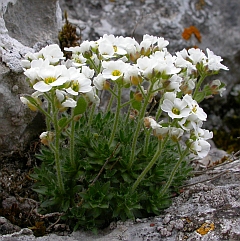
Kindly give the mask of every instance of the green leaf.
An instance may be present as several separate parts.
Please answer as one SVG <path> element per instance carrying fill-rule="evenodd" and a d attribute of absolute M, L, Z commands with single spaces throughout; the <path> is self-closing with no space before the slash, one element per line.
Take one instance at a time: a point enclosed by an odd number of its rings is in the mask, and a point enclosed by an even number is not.
<path fill-rule="evenodd" d="M 142 103 L 138 101 L 134 100 L 131 102 L 132 109 L 133 107 L 135 110 L 140 111 Z"/>
<path fill-rule="evenodd" d="M 82 114 L 86 111 L 87 107 L 87 103 L 84 97 L 82 96 L 80 96 L 77 102 L 77 105 L 74 109 L 74 116 Z"/>
<path fill-rule="evenodd" d="M 27 95 L 24 95 L 24 96 L 30 103 L 34 105 L 38 105 L 37 101 L 36 100 L 36 99 L 31 96 Z"/>
<path fill-rule="evenodd" d="M 61 118 L 58 122 L 58 124 L 60 128 L 64 128 L 65 127 L 68 120 L 68 118 L 66 117 Z"/>
<path fill-rule="evenodd" d="M 48 188 L 46 187 L 41 187 L 39 188 L 33 188 L 32 190 L 40 194 L 45 195 L 47 194 L 48 190 Z"/>

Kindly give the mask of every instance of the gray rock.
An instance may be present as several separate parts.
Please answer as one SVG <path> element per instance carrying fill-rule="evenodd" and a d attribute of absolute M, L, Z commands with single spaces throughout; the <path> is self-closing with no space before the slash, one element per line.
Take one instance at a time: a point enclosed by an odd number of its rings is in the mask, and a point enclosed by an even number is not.
<path fill-rule="evenodd" d="M 5 152 L 21 150 L 38 134 L 43 127 L 43 119 L 23 106 L 19 98 L 21 94 L 26 94 L 32 92 L 25 80 L 25 76 L 22 74 L 21 59 L 28 52 L 33 52 L 37 49 L 39 45 L 45 45 L 48 43 L 56 42 L 61 22 L 61 11 L 57 0 L 35 1 L 31 1 L 31 5 L 27 0 L 5 0 L 0 2 L 0 60 L 0 102 L 2 103 L 0 109 L 0 153 Z"/>
<path fill-rule="evenodd" d="M 21 228 L 15 225 L 14 225 L 7 220 L 6 218 L 2 217 L 0 217 L 0 233 L 1 235 L 5 235 L 10 233 L 17 232 L 21 230 Z"/>

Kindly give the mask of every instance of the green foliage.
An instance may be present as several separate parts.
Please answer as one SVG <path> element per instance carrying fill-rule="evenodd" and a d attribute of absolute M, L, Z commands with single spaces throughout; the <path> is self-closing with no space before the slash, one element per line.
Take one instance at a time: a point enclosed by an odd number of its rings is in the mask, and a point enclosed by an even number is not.
<path fill-rule="evenodd" d="M 109 112 L 105 114 L 101 113 L 94 115 L 90 125 L 88 117 L 85 113 L 75 124 L 75 143 L 74 164 L 69 160 L 68 151 L 69 147 L 66 141 L 66 137 L 62 136 L 60 152 L 60 156 L 64 186 L 64 193 L 59 192 L 57 182 L 57 178 L 55 173 L 54 156 L 47 147 L 43 147 L 37 156 L 42 162 L 41 166 L 35 169 L 35 173 L 31 176 L 37 181 L 35 185 L 34 190 L 39 193 L 40 198 L 42 202 L 41 208 L 42 212 L 50 212 L 56 211 L 65 212 L 64 219 L 75 229 L 82 227 L 86 229 L 94 229 L 104 227 L 114 220 L 124 220 L 151 216 L 160 214 L 163 209 L 170 205 L 172 195 L 178 191 L 178 188 L 190 174 L 191 170 L 188 158 L 185 158 L 177 172 L 169 189 L 164 195 L 161 195 L 161 190 L 168 179 L 171 171 L 179 159 L 179 154 L 177 148 L 176 143 L 169 141 L 161 155 L 154 166 L 146 175 L 135 191 L 136 192 L 132 192 L 132 186 L 142 171 L 151 160 L 155 153 L 159 141 L 155 136 L 150 136 L 150 140 L 147 147 L 143 148 L 146 136 L 143 128 L 139 135 L 138 141 L 136 147 L 136 153 L 134 165 L 128 167 L 131 150 L 132 138 L 136 130 L 136 125 L 135 120 L 129 120 L 127 116 L 121 115 L 114 140 L 110 146 L 108 142 L 113 128 L 114 113 Z M 64 123 L 64 118 L 60 121 Z"/>

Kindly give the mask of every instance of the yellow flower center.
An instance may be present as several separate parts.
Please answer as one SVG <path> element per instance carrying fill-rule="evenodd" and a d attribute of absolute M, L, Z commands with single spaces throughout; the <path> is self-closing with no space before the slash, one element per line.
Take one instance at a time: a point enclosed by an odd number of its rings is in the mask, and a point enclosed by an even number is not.
<path fill-rule="evenodd" d="M 81 58 L 76 58 L 73 60 L 77 63 L 81 64 L 83 62 L 79 59 Z"/>
<path fill-rule="evenodd" d="M 44 82 L 47 84 L 54 83 L 52 82 L 56 81 L 56 78 L 54 77 L 48 77 L 44 79 Z"/>
<path fill-rule="evenodd" d="M 195 105 L 192 109 L 192 110 L 195 114 L 197 111 L 197 105 Z"/>
<path fill-rule="evenodd" d="M 118 70 L 114 70 L 112 73 L 113 76 L 121 76 L 121 72 Z"/>
<path fill-rule="evenodd" d="M 174 107 L 172 109 L 172 113 L 176 114 L 174 115 L 179 115 L 180 114 L 180 110 L 178 108 Z"/>
<path fill-rule="evenodd" d="M 118 49 L 117 46 L 114 45 L 113 47 L 115 52 L 117 52 Z"/>
<path fill-rule="evenodd" d="M 71 88 L 76 92 L 78 92 L 79 88 L 79 83 L 77 82 L 73 82 Z"/>

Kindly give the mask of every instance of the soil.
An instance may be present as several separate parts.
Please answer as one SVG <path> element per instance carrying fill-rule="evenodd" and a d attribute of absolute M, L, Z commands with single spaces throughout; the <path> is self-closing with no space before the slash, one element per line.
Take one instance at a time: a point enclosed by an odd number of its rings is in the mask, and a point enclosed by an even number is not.
<path fill-rule="evenodd" d="M 38 213 L 37 210 L 39 204 L 37 194 L 31 189 L 35 181 L 30 176 L 34 168 L 39 164 L 35 156 L 37 150 L 39 145 L 38 141 L 34 141 L 27 150 L 21 152 L 17 152 L 6 154 L 1 154 L 0 157 L 0 216 L 5 217 L 9 222 L 7 223 L 0 220 L 0 235 L 8 234 L 13 232 L 18 231 L 22 228 L 29 228 L 33 230 L 35 236 L 42 236 L 48 232 L 50 232 L 58 219 L 52 215 L 47 217 Z"/>

